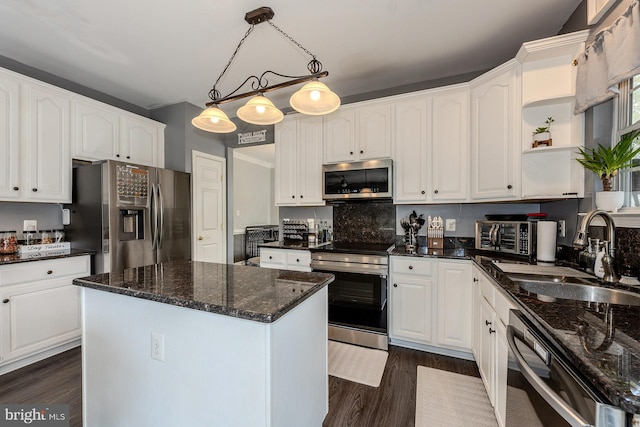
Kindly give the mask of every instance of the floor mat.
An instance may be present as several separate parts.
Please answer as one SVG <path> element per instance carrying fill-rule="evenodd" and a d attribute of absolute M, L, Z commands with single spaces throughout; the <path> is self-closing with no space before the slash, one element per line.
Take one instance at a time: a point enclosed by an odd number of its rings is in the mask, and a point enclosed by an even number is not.
<path fill-rule="evenodd" d="M 328 348 L 328 371 L 330 375 L 374 387 L 378 387 L 382 377 L 388 355 L 386 351 L 367 348 L 338 342 L 329 340 Z"/>
<path fill-rule="evenodd" d="M 484 427 L 497 427 L 497 422 L 485 388 L 480 378 L 445 371 L 421 366 L 417 366 L 416 427 L 461 427 L 465 426 Z"/>

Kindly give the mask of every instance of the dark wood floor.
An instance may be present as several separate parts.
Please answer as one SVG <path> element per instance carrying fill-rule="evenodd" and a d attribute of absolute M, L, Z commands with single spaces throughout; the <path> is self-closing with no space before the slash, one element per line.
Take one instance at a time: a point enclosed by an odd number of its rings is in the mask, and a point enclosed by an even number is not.
<path fill-rule="evenodd" d="M 0 403 L 7 404 L 70 404 L 70 427 L 82 426 L 81 363 L 81 351 L 78 347 L 12 372 L 0 376 Z"/>
<path fill-rule="evenodd" d="M 475 362 L 392 346 L 389 350 L 389 355 L 380 386 L 376 388 L 329 376 L 329 412 L 323 423 L 323 427 L 340 427 L 344 426 L 365 427 L 397 427 L 414 426 L 417 366 L 421 365 L 479 377 Z M 19 404 L 37 403 L 70 405 L 70 427 L 82 426 L 81 385 L 81 352 L 79 347 L 16 371 L 0 376 L 0 402 Z"/>

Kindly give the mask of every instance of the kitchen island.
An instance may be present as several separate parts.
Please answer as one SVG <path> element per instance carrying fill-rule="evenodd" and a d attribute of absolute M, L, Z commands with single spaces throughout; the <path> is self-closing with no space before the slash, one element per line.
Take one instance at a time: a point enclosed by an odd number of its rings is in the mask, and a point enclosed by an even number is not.
<path fill-rule="evenodd" d="M 83 407 L 84 425 L 288 426 L 293 425 L 321 425 L 328 410 L 327 337 L 327 286 L 333 279 L 332 274 L 306 273 L 234 265 L 180 261 L 124 270 L 120 273 L 104 274 L 74 280 L 74 284 L 82 286 L 83 316 Z"/>

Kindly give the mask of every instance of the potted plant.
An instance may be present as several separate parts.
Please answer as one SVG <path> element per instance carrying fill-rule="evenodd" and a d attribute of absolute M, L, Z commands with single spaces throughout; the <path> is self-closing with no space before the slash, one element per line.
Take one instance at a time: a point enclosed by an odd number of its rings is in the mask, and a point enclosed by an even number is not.
<path fill-rule="evenodd" d="M 533 149 L 541 145 L 548 146 L 552 146 L 552 140 L 550 130 L 551 124 L 555 121 L 552 117 L 548 117 L 545 122 L 546 126 L 537 127 L 533 132 Z"/>
<path fill-rule="evenodd" d="M 640 134 L 640 130 L 636 130 L 623 136 L 617 144 L 612 147 L 606 146 L 600 144 L 595 148 L 579 148 L 579 156 L 576 160 L 586 169 L 595 173 L 602 181 L 604 191 L 596 193 L 596 206 L 601 209 L 616 212 L 623 205 L 624 199 L 624 193 L 621 191 L 612 191 L 613 187 L 613 178 L 618 175 L 619 170 L 633 165 L 633 160 L 640 152 L 640 145 L 634 147 L 634 141 Z"/>

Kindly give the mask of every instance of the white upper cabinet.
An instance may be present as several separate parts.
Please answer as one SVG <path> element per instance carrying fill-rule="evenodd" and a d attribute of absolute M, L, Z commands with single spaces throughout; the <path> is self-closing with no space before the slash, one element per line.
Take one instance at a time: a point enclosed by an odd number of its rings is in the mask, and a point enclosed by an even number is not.
<path fill-rule="evenodd" d="M 429 201 L 431 184 L 428 180 L 430 176 L 428 171 L 431 160 L 429 153 L 429 145 L 427 139 L 427 125 L 428 105 L 431 98 L 426 95 L 418 95 L 396 102 L 394 108 L 394 154 L 393 158 L 394 182 L 394 203 L 398 204 L 407 203 L 425 203 Z"/>
<path fill-rule="evenodd" d="M 442 203 L 466 201 L 468 197 L 469 129 L 469 90 L 466 84 L 453 87 L 429 91 L 395 102 L 393 119 L 395 188 L 394 202 L 398 204 L 409 203 Z"/>
<path fill-rule="evenodd" d="M 308 205 L 312 206 L 325 205 L 322 196 L 322 134 L 323 130 L 322 117 L 304 116 L 289 116 L 275 126 L 276 167 L 275 174 L 275 204 L 279 206 L 297 206 Z"/>
<path fill-rule="evenodd" d="M 142 117 L 138 116 L 96 101 L 80 98 L 75 100 L 73 157 L 82 160 L 115 160 L 160 167 L 164 167 L 164 124 Z"/>
<path fill-rule="evenodd" d="M 355 107 L 343 107 L 336 112 L 324 117 L 324 163 L 334 163 L 389 158 L 391 157 L 391 105 L 388 101 L 378 103 L 369 103 Z"/>
<path fill-rule="evenodd" d="M 431 144 L 431 167 L 432 181 L 431 197 L 434 202 L 444 202 L 467 201 L 468 195 L 469 136 L 469 94 L 468 85 L 439 93 L 435 93 L 432 98 L 431 121 L 428 127 L 430 132 L 429 137 Z"/>
<path fill-rule="evenodd" d="M 19 83 L 13 78 L 0 74 L 0 159 L 1 166 L 0 170 L 0 199 L 5 200 L 18 199 L 20 196 L 20 175 L 21 171 L 20 158 L 20 133 L 19 129 L 20 125 L 19 104 Z"/>
<path fill-rule="evenodd" d="M 149 165 L 160 166 L 159 155 L 159 146 L 164 147 L 164 125 L 144 118 L 126 115 L 121 115 L 121 122 L 120 160 Z M 164 165 L 164 161 L 162 161 L 162 166 Z M 162 144 L 160 143 L 162 138 Z"/>
<path fill-rule="evenodd" d="M 520 98 L 519 84 L 520 65 L 516 60 L 512 60 L 475 79 L 471 85 L 471 196 L 473 200 L 512 200 L 520 197 L 520 126 L 519 102 Z"/>
<path fill-rule="evenodd" d="M 70 135 L 70 101 L 62 92 L 51 87 L 34 83 L 23 85 L 22 101 L 24 105 L 22 148 L 26 149 L 22 154 L 25 167 L 21 188 L 22 198 L 40 202 L 71 202 L 71 159 L 69 147 Z"/>
<path fill-rule="evenodd" d="M 81 159 L 116 159 L 119 154 L 120 150 L 119 142 L 120 138 L 120 118 L 117 112 L 93 102 L 81 102 L 79 101 L 75 103 L 75 136 L 74 157 Z"/>
<path fill-rule="evenodd" d="M 574 114 L 575 101 L 576 69 L 572 62 L 584 49 L 584 43 L 590 31 L 587 30 L 530 42 L 523 44 L 516 57 L 522 64 L 522 100 L 521 111 L 522 119 L 521 149 L 522 161 L 522 199 L 547 199 L 573 197 L 584 197 L 584 169 L 576 160 L 578 149 L 584 145 L 584 114 Z M 536 128 L 544 126 L 548 116 L 553 118 L 550 129 L 551 145 L 533 147 L 533 132 Z"/>

